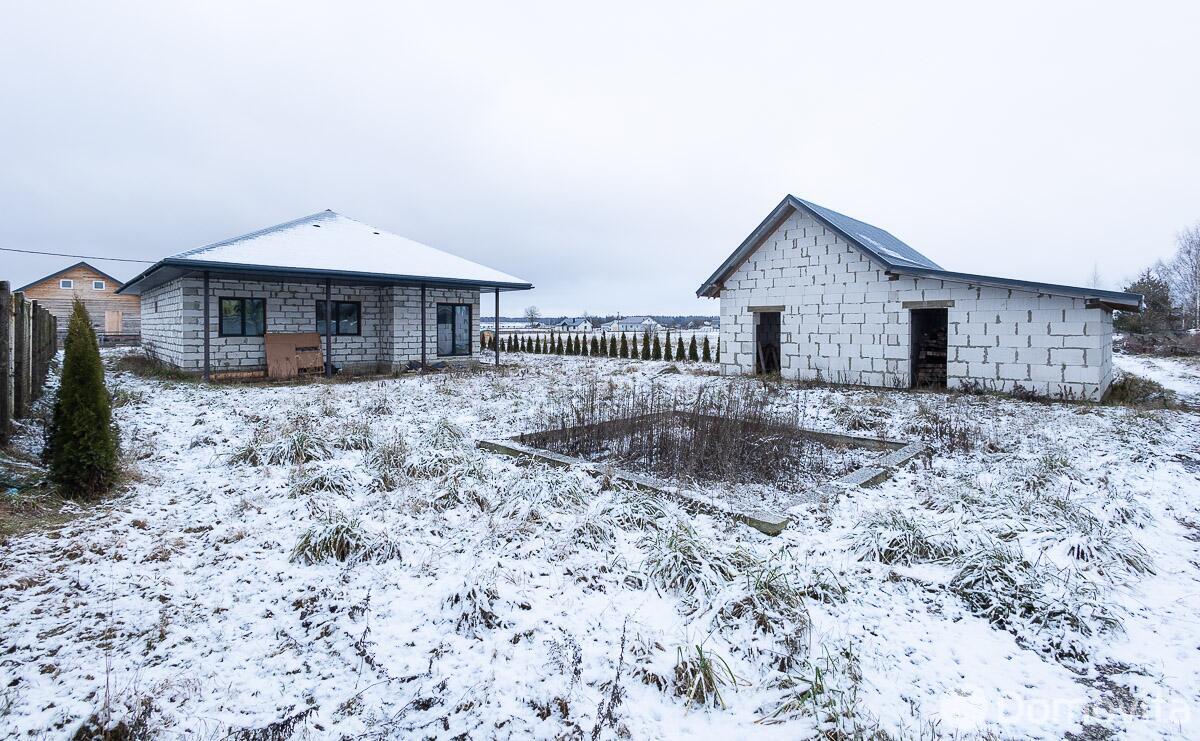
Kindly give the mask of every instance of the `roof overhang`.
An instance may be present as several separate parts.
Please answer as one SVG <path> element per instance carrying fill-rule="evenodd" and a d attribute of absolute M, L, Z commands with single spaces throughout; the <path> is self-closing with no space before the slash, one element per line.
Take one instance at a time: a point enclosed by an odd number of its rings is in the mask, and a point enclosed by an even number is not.
<path fill-rule="evenodd" d="M 529 290 L 534 286 L 529 283 L 513 283 L 428 276 L 294 268 L 175 258 L 165 258 L 129 281 L 115 292 L 137 295 L 175 279 L 206 272 L 215 277 L 230 277 L 269 280 L 288 280 L 298 282 L 323 282 L 328 279 L 341 285 L 393 285 L 463 287 L 496 290 L 503 292 Z"/>
<path fill-rule="evenodd" d="M 899 276 L 904 275 L 959 282 L 968 284 L 1012 289 L 1058 296 L 1081 298 L 1088 302 L 1090 308 L 1103 308 L 1127 311 L 1141 311 L 1144 307 L 1144 296 L 1140 294 L 1022 280 L 909 266 L 889 266 L 886 272 L 890 275 Z"/>

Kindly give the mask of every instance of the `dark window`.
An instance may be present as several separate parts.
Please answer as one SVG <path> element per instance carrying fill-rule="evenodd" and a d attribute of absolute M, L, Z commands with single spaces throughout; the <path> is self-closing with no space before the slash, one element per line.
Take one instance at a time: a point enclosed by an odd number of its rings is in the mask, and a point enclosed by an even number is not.
<path fill-rule="evenodd" d="M 437 355 L 442 356 L 471 355 L 471 306 L 467 304 L 437 304 Z"/>
<path fill-rule="evenodd" d="M 333 301 L 333 323 L 331 335 L 361 335 L 361 302 L 351 302 Z M 316 305 L 316 330 L 321 336 L 325 336 L 325 300 L 317 300 Z"/>
<path fill-rule="evenodd" d="M 265 299 L 259 298 L 223 298 L 219 299 L 219 336 L 263 336 L 265 332 L 266 320 Z"/>

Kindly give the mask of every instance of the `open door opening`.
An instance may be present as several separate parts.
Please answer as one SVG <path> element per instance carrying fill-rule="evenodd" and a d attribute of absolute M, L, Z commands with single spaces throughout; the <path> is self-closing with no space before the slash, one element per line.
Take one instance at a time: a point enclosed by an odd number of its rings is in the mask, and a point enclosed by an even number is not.
<path fill-rule="evenodd" d="M 944 308 L 911 310 L 910 324 L 911 328 L 910 344 L 911 364 L 910 376 L 912 388 L 945 388 L 947 384 L 947 339 L 948 311 Z"/>
<path fill-rule="evenodd" d="M 755 374 L 779 374 L 781 367 L 780 348 L 781 326 L 781 312 L 756 312 L 755 337 Z"/>

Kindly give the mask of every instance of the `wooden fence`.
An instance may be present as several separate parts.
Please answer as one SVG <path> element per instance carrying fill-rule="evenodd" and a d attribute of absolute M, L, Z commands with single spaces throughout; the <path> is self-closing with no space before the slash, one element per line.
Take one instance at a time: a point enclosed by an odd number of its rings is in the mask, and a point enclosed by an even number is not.
<path fill-rule="evenodd" d="M 8 281 L 0 281 L 0 444 L 7 444 L 12 428 L 11 420 L 28 416 L 34 403 L 41 395 L 52 359 L 57 351 L 57 319 L 35 301 L 27 300 L 21 292 L 11 293 Z"/>

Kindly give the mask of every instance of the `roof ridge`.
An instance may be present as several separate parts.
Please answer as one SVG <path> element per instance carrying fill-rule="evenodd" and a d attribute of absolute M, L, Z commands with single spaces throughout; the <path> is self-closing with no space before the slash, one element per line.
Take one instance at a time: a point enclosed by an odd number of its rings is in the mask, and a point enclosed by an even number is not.
<path fill-rule="evenodd" d="M 183 259 L 199 254 L 207 250 L 262 236 L 277 231 L 292 227 L 311 220 L 326 220 L 332 217 L 350 218 L 341 215 L 331 209 L 325 210 L 267 227 L 251 232 L 187 250 L 170 256 L 170 258 Z"/>

